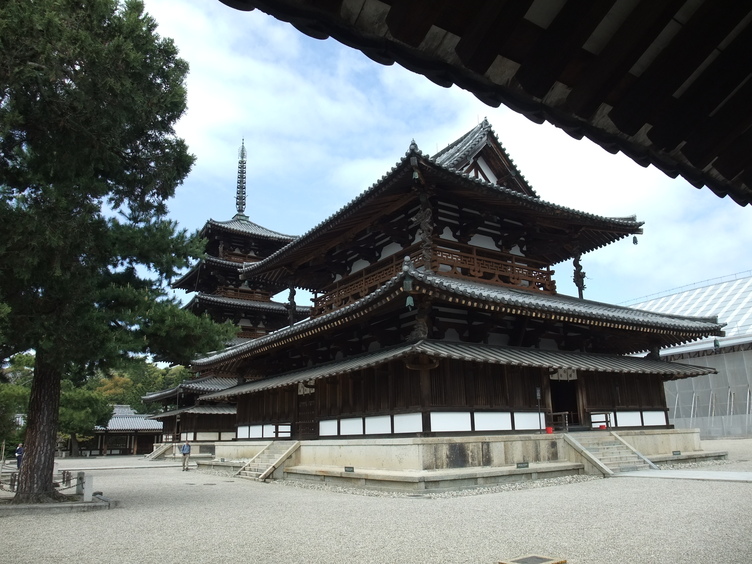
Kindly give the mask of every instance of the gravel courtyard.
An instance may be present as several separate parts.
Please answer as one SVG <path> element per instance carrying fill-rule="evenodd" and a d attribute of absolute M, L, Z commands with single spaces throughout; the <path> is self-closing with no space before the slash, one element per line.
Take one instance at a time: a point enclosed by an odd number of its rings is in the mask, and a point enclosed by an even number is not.
<path fill-rule="evenodd" d="M 323 488 L 309 488 L 263 483 L 181 469 L 170 464 L 143 463 L 148 467 L 86 470 L 95 477 L 95 489 L 121 504 L 113 510 L 83 513 L 11 515 L 0 518 L 2 561 L 12 563 L 200 563 L 489 563 L 531 553 L 567 559 L 570 564 L 692 562 L 749 563 L 752 559 L 752 483 L 640 478 L 555 481 L 550 486 L 487 492 L 477 495 L 409 496 L 361 495 Z M 752 439 L 703 441 L 705 450 L 729 450 L 729 462 L 703 464 L 699 469 L 711 472 L 752 472 Z M 126 464 L 128 457 L 91 460 L 93 466 Z M 71 468 L 84 462 L 70 459 L 60 461 L 60 468 Z"/>

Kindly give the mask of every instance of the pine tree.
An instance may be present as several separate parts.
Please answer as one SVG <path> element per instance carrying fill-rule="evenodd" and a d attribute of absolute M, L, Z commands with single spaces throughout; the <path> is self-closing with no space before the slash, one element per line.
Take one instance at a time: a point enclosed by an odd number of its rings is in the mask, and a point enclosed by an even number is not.
<path fill-rule="evenodd" d="M 191 169 L 193 158 L 172 128 L 186 106 L 185 79 L 188 69 L 171 40 L 159 37 L 154 19 L 145 14 L 141 1 L 91 0 L 9 0 L 0 7 L 0 257 L 0 304 L 2 308 L 2 358 L 31 349 L 36 353 L 25 444 L 26 452 L 15 501 L 26 503 L 55 499 L 52 480 L 62 375 L 107 365 L 135 353 L 152 354 L 155 359 L 187 364 L 195 353 L 217 349 L 232 331 L 181 309 L 166 290 L 169 279 L 202 251 L 198 241 L 166 218 L 166 203 Z"/>

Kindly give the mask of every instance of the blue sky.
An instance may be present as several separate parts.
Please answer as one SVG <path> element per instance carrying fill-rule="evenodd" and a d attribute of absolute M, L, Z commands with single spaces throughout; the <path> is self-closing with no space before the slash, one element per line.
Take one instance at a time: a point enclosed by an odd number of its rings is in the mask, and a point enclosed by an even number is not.
<path fill-rule="evenodd" d="M 199 229 L 208 219 L 227 220 L 234 215 L 238 149 L 243 138 L 248 152 L 248 192 L 246 214 L 256 223 L 285 234 L 300 235 L 317 225 L 374 183 L 403 156 L 413 138 L 424 153 L 433 154 L 487 117 L 512 159 L 543 200 L 600 215 L 618 217 L 634 215 L 646 224 L 637 246 L 627 239 L 583 256 L 587 299 L 620 304 L 693 283 L 739 273 L 752 274 L 752 209 L 718 197 L 707 189 L 697 190 L 682 179 L 671 179 L 653 167 L 642 168 L 624 155 L 611 155 L 588 140 L 576 140 L 550 125 L 537 125 L 509 109 L 485 106 L 471 94 L 456 87 L 445 89 L 399 66 L 383 66 L 333 40 L 315 40 L 259 11 L 238 12 L 215 0 L 182 0 L 178 8 L 173 0 L 145 0 L 146 9 L 157 21 L 160 35 L 172 38 L 191 67 L 188 83 L 188 110 L 176 127 L 198 161 L 170 205 L 171 216 L 189 230 Z M 571 263 L 555 265 L 558 292 L 575 296 Z"/>

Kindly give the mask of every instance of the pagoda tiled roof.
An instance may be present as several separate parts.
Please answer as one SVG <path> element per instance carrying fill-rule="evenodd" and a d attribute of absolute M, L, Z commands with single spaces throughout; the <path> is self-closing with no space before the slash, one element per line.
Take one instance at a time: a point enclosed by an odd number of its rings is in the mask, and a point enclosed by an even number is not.
<path fill-rule="evenodd" d="M 662 314 L 556 294 L 549 294 L 448 277 L 430 271 L 417 269 L 407 259 L 401 272 L 369 295 L 349 305 L 315 318 L 308 319 L 258 338 L 195 361 L 193 365 L 198 368 L 252 356 L 256 353 L 269 350 L 298 337 L 324 331 L 343 322 L 358 319 L 372 311 L 380 305 L 406 294 L 402 286 L 407 276 L 413 280 L 413 291 L 432 291 L 443 295 L 448 300 L 467 300 L 468 307 L 479 308 L 492 305 L 498 311 L 542 317 L 574 323 L 633 330 L 648 329 L 665 334 L 668 340 L 675 333 L 680 335 L 675 341 L 682 342 L 710 335 L 722 335 L 722 326 L 715 317 L 692 317 Z M 643 348 L 627 352 L 635 353 L 647 350 Z"/>
<path fill-rule="evenodd" d="M 247 299 L 234 298 L 211 294 L 199 293 L 193 297 L 185 307 L 190 308 L 195 303 L 199 303 L 217 305 L 242 310 L 249 310 L 281 314 L 288 314 L 287 304 L 273 301 L 263 301 Z M 299 316 L 307 316 L 310 312 L 311 307 L 296 305 L 296 311 Z"/>
<path fill-rule="evenodd" d="M 206 265 L 211 266 L 218 267 L 227 271 L 239 274 L 242 264 L 234 261 L 230 261 L 213 256 L 207 255 L 196 262 L 191 268 L 172 284 L 172 288 L 180 288 L 185 286 L 192 278 L 198 275 L 201 268 Z"/>
<path fill-rule="evenodd" d="M 227 221 L 219 221 L 210 219 L 201 231 L 202 235 L 211 228 L 215 228 L 238 234 L 277 241 L 287 243 L 296 239 L 296 236 L 282 234 L 263 227 L 251 221 L 248 217 L 243 214 L 236 214 L 233 218 Z"/>
<path fill-rule="evenodd" d="M 428 340 L 421 340 L 375 351 L 320 365 L 238 385 L 232 388 L 206 395 L 201 399 L 210 400 L 223 399 L 316 380 L 321 378 L 345 374 L 379 365 L 397 359 L 410 357 L 418 353 L 440 358 L 507 365 L 631 374 L 656 374 L 668 379 L 674 379 L 717 373 L 716 368 L 696 366 L 622 355 L 555 351 L 516 347 Z"/>

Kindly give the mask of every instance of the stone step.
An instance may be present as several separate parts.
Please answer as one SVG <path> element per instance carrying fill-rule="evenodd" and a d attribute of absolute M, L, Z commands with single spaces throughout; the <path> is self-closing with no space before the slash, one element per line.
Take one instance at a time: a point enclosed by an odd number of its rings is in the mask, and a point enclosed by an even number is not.
<path fill-rule="evenodd" d="M 642 462 L 641 458 L 630 453 L 631 454 L 615 454 L 608 456 L 596 456 L 596 458 L 602 462 L 607 466 L 609 466 L 612 464 L 618 464 L 621 462 L 629 462 L 638 461 Z"/>

